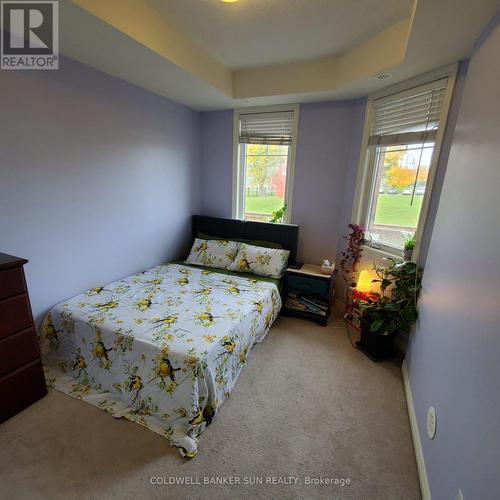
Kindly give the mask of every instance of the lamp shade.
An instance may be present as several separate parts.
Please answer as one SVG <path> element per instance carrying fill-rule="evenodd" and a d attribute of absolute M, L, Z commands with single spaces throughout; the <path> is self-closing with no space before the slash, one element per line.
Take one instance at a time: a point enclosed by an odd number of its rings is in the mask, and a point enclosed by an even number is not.
<path fill-rule="evenodd" d="M 360 274 L 357 282 L 356 289 L 357 291 L 366 293 L 371 292 L 371 278 L 369 272 L 365 270 L 363 270 Z"/>

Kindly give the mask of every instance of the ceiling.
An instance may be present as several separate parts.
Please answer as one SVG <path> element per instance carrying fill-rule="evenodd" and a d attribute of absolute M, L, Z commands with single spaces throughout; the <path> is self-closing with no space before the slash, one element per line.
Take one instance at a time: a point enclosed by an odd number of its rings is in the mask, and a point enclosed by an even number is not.
<path fill-rule="evenodd" d="M 219 0 L 60 0 L 60 53 L 153 92 L 200 110 L 226 109 L 248 106 L 354 98 L 470 56 L 475 41 L 484 27 L 500 6 L 500 0 L 242 0 L 235 3 L 224 3 Z M 391 79 L 379 80 L 374 77 L 379 73 L 391 73 Z"/>
<path fill-rule="evenodd" d="M 210 54 L 231 69 L 236 69 L 294 62 L 337 55 L 360 43 L 411 14 L 412 0 L 242 0 L 230 4 L 215 0 L 147 0 L 159 13 L 175 22 L 178 27 L 184 30 Z"/>

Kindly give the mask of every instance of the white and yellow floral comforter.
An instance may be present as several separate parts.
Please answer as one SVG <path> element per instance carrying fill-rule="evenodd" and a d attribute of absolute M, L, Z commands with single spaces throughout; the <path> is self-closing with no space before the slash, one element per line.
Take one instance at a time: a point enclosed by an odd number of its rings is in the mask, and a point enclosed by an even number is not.
<path fill-rule="evenodd" d="M 253 345 L 263 339 L 281 309 L 281 299 L 275 284 L 232 275 L 227 275 L 177 264 L 166 264 L 105 286 L 94 288 L 54 307 L 43 321 L 40 336 L 48 383 L 59 390 L 95 405 L 116 417 L 125 417 L 167 437 L 186 456 L 196 455 L 199 435 L 210 422 L 232 389 Z"/>

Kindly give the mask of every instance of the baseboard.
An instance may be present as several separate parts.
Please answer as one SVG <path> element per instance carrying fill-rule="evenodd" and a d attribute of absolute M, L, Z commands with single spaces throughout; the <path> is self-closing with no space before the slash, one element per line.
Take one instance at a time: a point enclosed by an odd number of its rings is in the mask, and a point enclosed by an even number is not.
<path fill-rule="evenodd" d="M 409 378 L 407 366 L 405 361 L 403 361 L 402 368 L 402 372 L 407 404 L 408 413 L 413 442 L 415 452 L 420 485 L 422 498 L 424 500 L 431 500 L 431 496 L 427 474 L 418 426 L 415 411 Z"/>

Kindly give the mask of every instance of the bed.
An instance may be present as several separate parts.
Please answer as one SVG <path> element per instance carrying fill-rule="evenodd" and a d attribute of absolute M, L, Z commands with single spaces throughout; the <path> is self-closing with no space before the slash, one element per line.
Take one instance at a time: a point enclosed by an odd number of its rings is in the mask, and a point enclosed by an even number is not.
<path fill-rule="evenodd" d="M 281 306 L 279 280 L 174 262 L 164 264 L 106 285 L 100 285 L 53 307 L 46 317 L 40 330 L 40 340 L 48 384 L 58 390 L 94 405 L 116 417 L 124 417 L 164 436 L 185 456 L 192 457 L 198 452 L 198 436 L 212 420 L 232 390 L 253 346 L 264 338 L 279 313 Z M 296 259 L 298 226 L 278 225 L 199 216 L 193 216 L 193 237 L 202 232 L 219 237 L 273 241 L 290 250 L 290 262 L 294 265 Z"/>

